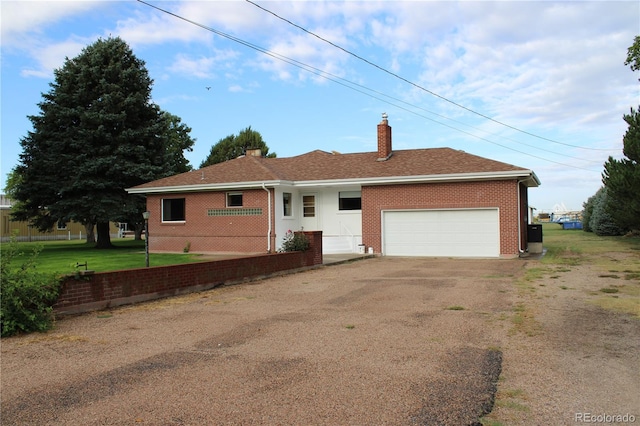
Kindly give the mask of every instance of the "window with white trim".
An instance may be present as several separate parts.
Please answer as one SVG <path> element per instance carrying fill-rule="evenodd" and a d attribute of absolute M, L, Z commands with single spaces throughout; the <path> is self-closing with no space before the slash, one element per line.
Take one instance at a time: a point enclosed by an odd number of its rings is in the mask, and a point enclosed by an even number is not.
<path fill-rule="evenodd" d="M 229 207 L 242 207 L 243 205 L 243 193 L 241 192 L 228 192 L 226 198 L 226 206 Z"/>
<path fill-rule="evenodd" d="M 339 210 L 343 211 L 348 210 L 361 210 L 361 191 L 344 191 L 339 193 Z"/>
<path fill-rule="evenodd" d="M 186 211 L 185 207 L 186 205 L 185 198 L 173 198 L 169 199 L 162 199 L 162 222 L 183 222 L 186 220 L 185 211 Z"/>
<path fill-rule="evenodd" d="M 283 192 L 283 216 L 288 217 L 292 216 L 292 194 L 287 192 Z"/>

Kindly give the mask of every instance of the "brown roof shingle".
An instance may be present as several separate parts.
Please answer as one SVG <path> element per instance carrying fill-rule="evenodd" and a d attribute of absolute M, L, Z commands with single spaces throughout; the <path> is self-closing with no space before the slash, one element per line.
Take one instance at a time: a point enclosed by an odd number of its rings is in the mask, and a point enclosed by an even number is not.
<path fill-rule="evenodd" d="M 212 184 L 229 184 L 247 182 L 344 180 L 420 176 L 455 175 L 510 172 L 522 172 L 523 176 L 531 174 L 530 170 L 481 157 L 449 148 L 432 148 L 394 151 L 392 156 L 386 161 L 377 161 L 378 156 L 377 152 L 342 154 L 317 150 L 297 156 L 284 158 L 266 158 L 250 156 L 241 157 L 193 171 L 153 181 L 135 187 L 136 190 L 147 188 L 198 186 Z"/>

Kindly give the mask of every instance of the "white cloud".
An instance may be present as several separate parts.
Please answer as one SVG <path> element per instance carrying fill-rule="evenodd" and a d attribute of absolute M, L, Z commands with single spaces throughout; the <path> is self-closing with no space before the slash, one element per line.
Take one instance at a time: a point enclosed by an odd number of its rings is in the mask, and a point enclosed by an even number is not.
<path fill-rule="evenodd" d="M 234 93 L 249 92 L 249 90 L 245 89 L 243 86 L 239 85 L 230 85 L 228 89 L 229 92 Z"/>
<path fill-rule="evenodd" d="M 18 52 L 22 56 L 31 60 L 31 64 L 21 70 L 20 74 L 24 77 L 51 78 L 53 74 L 53 70 L 62 66 L 66 57 L 75 57 L 92 39 L 70 35 L 67 40 L 53 41 L 45 35 L 48 28 L 59 23 L 90 11 L 95 12 L 107 6 L 107 2 L 101 1 L 87 0 L 83 1 L 0 1 L 2 44 L 3 51 L 14 53 Z"/>
<path fill-rule="evenodd" d="M 147 9 L 137 11 L 133 16 L 126 19 L 120 20 L 116 23 L 115 33 L 132 46 L 136 46 L 155 45 L 177 41 L 191 43 L 203 43 L 207 44 L 211 43 L 212 38 L 212 34 L 203 29 L 171 16 L 147 7 Z"/>
<path fill-rule="evenodd" d="M 153 102 L 164 107 L 167 105 L 181 101 L 185 101 L 189 102 L 198 100 L 198 98 L 193 96 L 184 95 L 183 93 L 178 95 L 168 96 L 163 98 L 153 99 Z"/>
<path fill-rule="evenodd" d="M 29 54 L 37 64 L 34 68 L 26 68 L 21 71 L 21 75 L 26 77 L 53 78 L 53 70 L 62 67 L 66 58 L 72 58 L 78 55 L 82 50 L 91 41 L 77 39 L 79 40 L 69 40 L 64 42 L 45 45 L 32 45 L 29 49 Z"/>
<path fill-rule="evenodd" d="M 107 2 L 94 0 L 72 1 L 6 1 L 0 2 L 2 43 L 3 47 L 19 42 L 20 38 L 25 34 L 32 33 L 40 33 L 50 24 L 56 23 L 68 17 L 72 17 L 86 12 L 107 6 Z"/>
<path fill-rule="evenodd" d="M 568 3 L 478 2 L 458 3 L 459 13 L 450 23 L 452 31 L 441 34 L 442 41 L 433 45 L 427 43 L 417 50 L 423 51 L 423 70 L 419 80 L 426 87 L 443 96 L 495 118 L 522 127 L 533 127 L 539 129 L 562 129 L 569 134 L 586 125 L 619 126 L 621 112 L 637 101 L 637 77 L 622 65 L 628 48 L 637 32 L 637 21 L 640 14 L 638 3 L 572 2 Z M 422 99 L 433 98 L 422 92 Z M 387 29 L 391 37 L 394 29 Z"/>
<path fill-rule="evenodd" d="M 185 54 L 181 54 L 177 55 L 173 63 L 168 69 L 172 72 L 202 79 L 210 79 L 215 77 L 215 71 L 221 69 L 227 69 L 231 67 L 238 55 L 235 51 L 228 50 L 215 51 L 215 56 L 202 56 L 195 58 Z"/>

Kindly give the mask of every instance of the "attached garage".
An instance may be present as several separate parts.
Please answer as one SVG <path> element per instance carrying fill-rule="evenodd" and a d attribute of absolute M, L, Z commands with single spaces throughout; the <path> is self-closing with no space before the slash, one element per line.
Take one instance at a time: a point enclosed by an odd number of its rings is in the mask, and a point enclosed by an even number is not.
<path fill-rule="evenodd" d="M 500 234 L 499 211 L 495 208 L 491 209 L 450 209 L 416 210 L 391 210 L 382 212 L 383 255 L 391 256 L 469 257 L 500 257 Z"/>

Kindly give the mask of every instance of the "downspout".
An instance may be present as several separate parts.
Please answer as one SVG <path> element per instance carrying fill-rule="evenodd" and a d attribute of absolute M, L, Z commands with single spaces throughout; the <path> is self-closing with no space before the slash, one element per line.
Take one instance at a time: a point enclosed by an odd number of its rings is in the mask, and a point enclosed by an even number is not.
<path fill-rule="evenodd" d="M 517 180 L 517 193 L 518 215 L 518 250 L 521 255 L 526 251 L 521 248 L 522 244 L 522 227 L 521 204 L 521 195 L 520 187 L 521 183 L 525 181 L 526 180 Z"/>
<path fill-rule="evenodd" d="M 272 222 L 271 193 L 269 189 L 267 189 L 265 184 L 263 182 L 262 184 L 262 188 L 267 192 L 268 196 L 268 224 L 267 245 L 267 252 L 271 254 L 271 244 Z"/>

